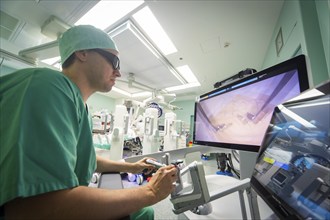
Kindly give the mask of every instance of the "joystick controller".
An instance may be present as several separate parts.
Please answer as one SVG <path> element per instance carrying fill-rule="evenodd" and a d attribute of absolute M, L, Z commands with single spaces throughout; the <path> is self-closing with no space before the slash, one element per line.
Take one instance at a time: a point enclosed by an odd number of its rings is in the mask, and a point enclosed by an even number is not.
<path fill-rule="evenodd" d="M 163 164 L 162 164 L 158 162 L 151 159 L 147 159 L 146 162 L 147 163 L 155 166 L 157 169 L 163 167 L 167 165 Z"/>

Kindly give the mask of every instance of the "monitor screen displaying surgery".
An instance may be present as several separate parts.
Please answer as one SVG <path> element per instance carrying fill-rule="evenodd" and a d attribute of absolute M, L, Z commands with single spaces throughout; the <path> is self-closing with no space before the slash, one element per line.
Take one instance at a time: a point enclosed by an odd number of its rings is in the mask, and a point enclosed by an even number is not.
<path fill-rule="evenodd" d="M 286 62 L 269 69 L 257 73 L 237 82 L 211 92 L 200 97 L 199 101 L 196 102 L 195 107 L 194 143 L 203 145 L 216 146 L 241 150 L 254 151 L 258 151 L 263 139 L 273 113 L 274 108 L 278 105 L 298 95 L 304 90 L 308 88 L 308 85 L 302 85 L 302 77 L 307 81 L 307 71 L 303 71 L 295 65 L 288 68 L 282 68 L 289 63 Z"/>
<path fill-rule="evenodd" d="M 257 161 L 252 179 L 252 185 L 263 198 L 268 201 L 270 206 L 281 219 L 330 219 L 330 127 L 329 123 L 330 119 L 330 94 L 319 96 L 319 97 L 301 101 L 295 103 L 280 105 L 274 113 L 270 126 L 263 144 L 262 151 Z M 329 91 L 329 82 L 327 85 Z"/>

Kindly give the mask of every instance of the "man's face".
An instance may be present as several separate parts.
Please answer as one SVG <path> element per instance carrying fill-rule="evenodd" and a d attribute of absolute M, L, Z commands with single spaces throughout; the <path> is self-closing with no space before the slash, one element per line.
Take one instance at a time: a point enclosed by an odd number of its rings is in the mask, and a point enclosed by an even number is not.
<path fill-rule="evenodd" d="M 117 51 L 109 49 L 107 50 L 97 49 L 89 50 L 89 52 L 92 56 L 90 61 L 91 67 L 88 76 L 89 82 L 91 87 L 97 91 L 104 92 L 109 92 L 115 84 L 116 78 L 121 76 L 120 71 L 120 63 Z"/>

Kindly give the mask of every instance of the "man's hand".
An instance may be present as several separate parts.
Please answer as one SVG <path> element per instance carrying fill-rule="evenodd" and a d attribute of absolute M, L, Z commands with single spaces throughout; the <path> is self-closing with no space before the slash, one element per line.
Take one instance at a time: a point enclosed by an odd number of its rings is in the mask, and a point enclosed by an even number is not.
<path fill-rule="evenodd" d="M 155 160 L 154 158 L 146 157 L 142 159 L 132 164 L 132 165 L 129 172 L 135 174 L 142 173 L 143 171 L 147 174 L 148 174 L 152 171 L 155 170 L 155 166 L 146 162 L 147 159 Z"/>
<path fill-rule="evenodd" d="M 174 165 L 170 165 L 168 166 L 159 168 L 159 170 L 153 175 L 151 179 L 147 185 L 147 187 L 151 189 L 151 190 L 154 194 L 157 202 L 162 200 L 166 198 L 175 188 L 174 182 L 176 182 L 177 178 L 177 169 Z"/>

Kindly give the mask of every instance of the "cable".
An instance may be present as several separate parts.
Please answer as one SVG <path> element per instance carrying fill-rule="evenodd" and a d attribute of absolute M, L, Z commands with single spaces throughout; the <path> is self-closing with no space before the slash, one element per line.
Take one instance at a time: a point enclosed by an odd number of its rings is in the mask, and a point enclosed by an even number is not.
<path fill-rule="evenodd" d="M 232 150 L 232 153 L 235 160 L 239 163 L 240 163 L 238 151 L 237 153 L 237 150 Z"/>
<path fill-rule="evenodd" d="M 227 156 L 228 161 L 227 165 L 229 173 L 231 170 L 239 179 L 240 177 L 240 172 L 235 169 L 232 162 L 231 154 L 228 154 L 228 158 Z"/>

